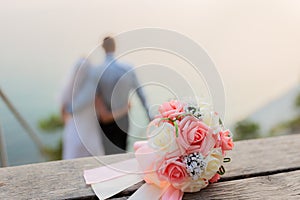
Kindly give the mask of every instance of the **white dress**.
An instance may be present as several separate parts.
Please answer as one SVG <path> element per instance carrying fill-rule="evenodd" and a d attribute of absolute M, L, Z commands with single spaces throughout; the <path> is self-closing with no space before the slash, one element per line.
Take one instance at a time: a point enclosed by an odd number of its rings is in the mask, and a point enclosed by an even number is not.
<path fill-rule="evenodd" d="M 67 105 L 68 108 L 72 109 L 73 114 L 65 124 L 63 136 L 63 159 L 70 159 L 89 156 L 95 156 L 104 155 L 104 147 L 103 147 L 99 124 L 96 115 L 94 107 L 94 98 L 97 85 L 97 81 L 95 78 L 95 69 L 93 69 L 86 59 L 80 59 L 73 68 L 62 92 L 62 105 Z"/>

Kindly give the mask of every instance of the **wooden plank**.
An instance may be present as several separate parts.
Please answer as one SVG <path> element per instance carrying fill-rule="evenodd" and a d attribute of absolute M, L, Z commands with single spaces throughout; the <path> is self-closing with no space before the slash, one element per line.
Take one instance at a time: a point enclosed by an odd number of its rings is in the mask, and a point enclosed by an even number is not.
<path fill-rule="evenodd" d="M 14 167 L 0 168 L 0 186 L 0 200 L 7 199 L 67 199 L 83 197 L 92 197 L 94 194 L 90 186 L 87 186 L 84 181 L 83 174 L 83 170 L 97 167 L 102 164 L 97 159 L 93 158 L 83 158 L 81 159 L 69 160 L 27 165 Z M 116 155 L 101 157 L 101 161 L 104 163 L 112 163 L 133 157 L 133 155 L 128 154 L 124 155 Z"/>
<path fill-rule="evenodd" d="M 212 184 L 207 187 L 199 192 L 193 193 L 185 193 L 182 200 L 200 200 L 204 199 L 211 200 L 209 199 L 219 200 L 232 200 L 236 199 L 241 200 L 245 199 L 249 200 L 258 199 L 270 199 L 274 200 L 278 199 L 299 200 L 300 198 L 300 170 L 286 173 L 280 173 L 272 175 L 266 176 L 261 176 L 252 178 L 248 178 L 237 180 L 221 182 Z M 125 197 L 113 198 L 113 200 L 125 200 L 130 196 L 123 196 Z"/>
<path fill-rule="evenodd" d="M 278 173 L 286 171 L 300 170 L 300 134 L 296 134 L 294 135 L 290 135 L 268 138 L 240 141 L 235 143 L 234 150 L 228 153 L 228 157 L 230 157 L 232 161 L 224 164 L 226 171 L 225 175 L 222 176 L 221 181 L 225 181 L 265 175 Z M 127 189 L 125 192 L 132 192 L 138 188 L 142 184 L 139 184 Z M 114 200 L 118 200 L 120 198 L 114 198 Z"/>
<path fill-rule="evenodd" d="M 94 194 L 90 187 L 85 185 L 83 177 L 83 170 L 97 167 L 102 164 L 96 159 L 91 157 L 79 159 L 44 163 L 4 168 L 0 168 L 0 199 L 26 199 L 30 198 L 43 199 L 66 199 L 84 197 L 93 197 Z M 243 178 L 247 176 L 258 176 L 271 172 L 275 173 L 286 170 L 295 170 L 300 167 L 300 134 L 296 135 L 284 136 L 279 137 L 245 141 L 237 142 L 234 150 L 229 154 L 233 162 L 225 164 L 227 171 L 223 179 L 224 181 L 239 178 Z M 131 154 L 116 155 L 103 157 L 99 159 L 105 163 L 111 163 L 127 159 L 134 156 Z M 137 185 L 123 192 L 125 196 L 131 194 L 140 185 Z"/>
<path fill-rule="evenodd" d="M 281 173 L 268 176 L 262 176 L 231 181 L 222 182 L 213 184 L 209 186 L 203 190 L 197 193 L 186 193 L 183 198 L 187 200 L 213 199 L 216 200 L 220 199 L 224 200 L 229 199 L 227 200 L 237 199 L 241 200 L 246 199 L 250 200 L 257 199 L 286 199 L 290 200 L 295 199 L 300 199 L 300 170 L 285 173 Z"/>
<path fill-rule="evenodd" d="M 300 134 L 294 134 L 296 135 L 291 135 L 251 140 L 240 141 L 235 143 L 234 150 L 228 153 L 228 156 L 232 158 L 232 162 L 223 164 L 227 170 L 222 179 L 233 179 L 239 177 L 244 177 L 274 172 L 274 173 L 290 169 L 300 169 Z"/>

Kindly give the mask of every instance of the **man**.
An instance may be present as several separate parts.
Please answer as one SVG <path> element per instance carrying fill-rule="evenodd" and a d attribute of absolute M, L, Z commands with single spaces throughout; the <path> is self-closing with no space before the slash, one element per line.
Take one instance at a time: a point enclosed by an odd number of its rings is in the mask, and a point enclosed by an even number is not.
<path fill-rule="evenodd" d="M 113 114 L 115 110 L 119 110 L 123 108 L 128 106 L 128 98 L 131 91 L 136 90 L 137 93 L 142 103 L 148 114 L 148 107 L 145 96 L 141 87 L 139 87 L 139 83 L 135 74 L 132 66 L 118 61 L 114 58 L 115 47 L 116 49 L 115 40 L 111 37 L 104 38 L 102 46 L 106 54 L 105 60 L 102 66 L 103 71 L 102 71 L 98 85 L 96 95 L 102 97 L 104 103 L 107 107 Z M 108 122 L 102 120 L 103 116 L 99 116 L 98 120 L 101 127 L 104 133 L 104 139 L 103 137 L 105 152 L 107 154 L 123 153 L 126 149 L 127 141 L 127 133 L 129 128 L 129 124 L 128 113 L 127 113 L 120 117 L 116 117 L 112 120 Z"/>

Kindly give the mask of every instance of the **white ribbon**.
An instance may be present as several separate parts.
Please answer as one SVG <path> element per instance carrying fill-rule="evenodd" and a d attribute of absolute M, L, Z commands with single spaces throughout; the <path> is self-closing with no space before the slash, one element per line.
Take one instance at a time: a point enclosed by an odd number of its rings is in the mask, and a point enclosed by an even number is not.
<path fill-rule="evenodd" d="M 156 200 L 160 199 L 160 198 L 163 194 L 165 191 L 165 190 L 158 187 L 154 185 L 145 183 L 133 194 L 127 199 L 130 200 Z"/>
<path fill-rule="evenodd" d="M 143 178 L 139 175 L 133 174 L 129 174 L 127 175 L 110 180 L 101 182 L 100 183 L 92 184 L 92 188 L 99 199 L 102 200 L 106 199 L 113 196 L 114 195 L 135 184 L 143 180 Z"/>
<path fill-rule="evenodd" d="M 92 184 L 110 180 L 130 174 L 140 174 L 139 164 L 135 158 L 111 164 L 107 166 L 104 166 L 93 169 L 87 170 L 84 171 L 84 177 L 86 181 L 86 184 Z"/>

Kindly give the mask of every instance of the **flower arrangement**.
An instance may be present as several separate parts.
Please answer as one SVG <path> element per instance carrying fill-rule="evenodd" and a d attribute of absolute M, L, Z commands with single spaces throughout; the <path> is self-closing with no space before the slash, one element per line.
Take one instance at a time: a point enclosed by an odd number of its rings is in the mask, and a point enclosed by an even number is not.
<path fill-rule="evenodd" d="M 144 179 L 147 182 L 141 186 L 137 191 L 130 196 L 129 200 L 137 200 L 141 199 L 148 200 L 158 199 L 167 200 L 181 200 L 184 192 L 196 192 L 204 188 L 210 183 L 218 181 L 221 175 L 225 173 L 224 162 L 229 162 L 230 158 L 225 157 L 227 151 L 232 150 L 233 144 L 230 131 L 224 129 L 223 124 L 216 112 L 214 112 L 210 105 L 203 103 L 199 105 L 174 100 L 162 104 L 159 108 L 159 113 L 152 122 L 148 126 L 147 134 L 148 140 L 134 143 L 135 157 L 127 160 L 118 162 L 113 164 L 84 171 L 84 176 L 86 183 L 91 185 L 99 199 L 105 199 L 111 197 L 126 188 L 139 182 Z M 111 185 L 115 186 L 107 189 Z"/>
<path fill-rule="evenodd" d="M 208 104 L 204 104 L 196 105 L 175 100 L 164 103 L 159 107 L 159 113 L 148 127 L 147 133 L 148 141 L 136 142 L 134 147 L 137 160 L 144 173 L 144 180 L 149 184 L 153 184 L 158 187 L 163 188 L 172 188 L 169 192 L 165 192 L 169 198 L 172 193 L 177 192 L 180 200 L 184 192 L 196 192 L 204 188 L 210 183 L 216 182 L 225 172 L 223 165 L 224 162 L 229 162 L 231 158 L 226 158 L 226 152 L 233 149 L 233 143 L 230 131 L 224 129 L 223 124 L 216 112 L 214 112 Z"/>

